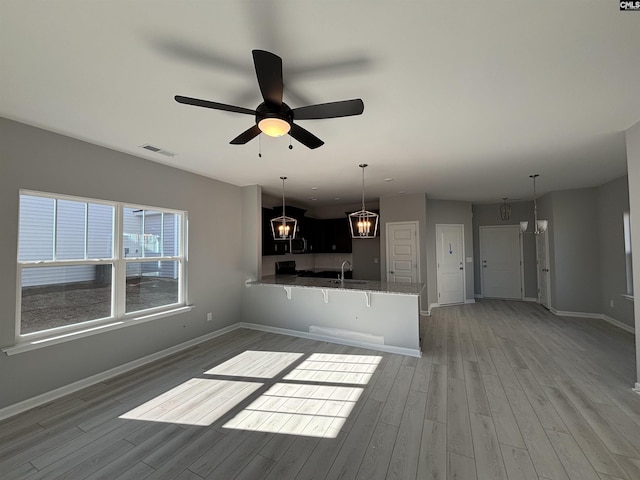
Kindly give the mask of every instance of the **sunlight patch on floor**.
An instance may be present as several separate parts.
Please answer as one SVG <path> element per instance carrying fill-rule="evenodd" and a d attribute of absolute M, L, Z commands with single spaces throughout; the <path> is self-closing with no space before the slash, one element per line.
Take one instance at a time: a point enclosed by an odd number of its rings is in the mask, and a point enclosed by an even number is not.
<path fill-rule="evenodd" d="M 282 379 L 288 382 L 276 384 L 231 420 L 225 424 L 224 428 L 330 438 L 335 438 L 345 422 L 363 391 L 363 388 L 332 385 L 322 385 L 321 383 L 358 385 L 366 385 L 383 357 L 378 356 L 311 353 L 311 355 Z"/>
<path fill-rule="evenodd" d="M 351 387 L 278 383 L 272 387 L 255 401 L 223 426 L 224 428 L 329 438 L 335 438 L 361 395 L 363 388 Z"/>
<path fill-rule="evenodd" d="M 250 402 L 249 397 L 258 390 L 266 388 L 267 379 L 277 378 L 272 386 L 231 419 L 224 424 L 224 428 L 329 438 L 335 438 L 351 412 L 381 360 L 382 356 L 330 354 L 312 354 L 294 368 L 293 364 L 301 359 L 305 354 L 288 352 L 246 351 L 207 371 L 203 375 L 221 378 L 193 378 L 163 393 L 119 417 L 125 419 L 203 426 L 209 426 L 224 416 L 242 402 Z M 244 377 L 237 380 L 228 377 Z M 287 373 L 282 373 L 289 368 L 293 369 Z"/>
<path fill-rule="evenodd" d="M 217 366 L 205 372 L 208 375 L 219 375 L 249 377 L 260 378 L 272 378 L 304 355 L 301 353 L 260 351 L 254 351 L 248 350 Z"/>
<path fill-rule="evenodd" d="M 357 384 L 363 385 L 368 383 L 371 377 L 381 360 L 381 356 L 356 355 L 320 354 L 319 353 L 311 355 L 294 370 L 284 377 L 285 380 Z"/>
<path fill-rule="evenodd" d="M 186 382 L 160 395 L 138 407 L 124 414 L 119 418 L 159 422 L 206 426 L 210 425 L 263 385 L 262 383 L 193 378 Z"/>

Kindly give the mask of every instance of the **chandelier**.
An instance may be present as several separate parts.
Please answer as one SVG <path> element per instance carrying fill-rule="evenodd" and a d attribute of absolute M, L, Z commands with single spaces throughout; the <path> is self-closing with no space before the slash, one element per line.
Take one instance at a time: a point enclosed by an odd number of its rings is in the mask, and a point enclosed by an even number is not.
<path fill-rule="evenodd" d="M 284 183 L 287 177 L 279 177 L 282 181 L 282 214 L 270 220 L 273 239 L 276 240 L 291 240 L 295 238 L 297 227 L 297 219 L 285 216 L 285 202 Z"/>
<path fill-rule="evenodd" d="M 528 221 L 520 221 L 520 228 L 521 232 L 526 233 L 532 233 L 536 235 L 543 233 L 545 233 L 548 227 L 548 220 L 539 220 L 537 211 L 536 190 L 536 178 L 539 177 L 539 174 L 533 174 L 528 177 L 533 178 L 533 191 L 534 213 L 534 228 L 533 232 L 527 232 L 528 225 Z"/>
<path fill-rule="evenodd" d="M 375 213 L 366 210 L 365 207 L 364 180 L 364 169 L 369 165 L 365 164 L 360 164 L 359 166 L 362 170 L 362 209 L 356 212 L 349 214 L 349 223 L 351 235 L 352 238 L 375 238 L 377 233 L 379 216 Z"/>

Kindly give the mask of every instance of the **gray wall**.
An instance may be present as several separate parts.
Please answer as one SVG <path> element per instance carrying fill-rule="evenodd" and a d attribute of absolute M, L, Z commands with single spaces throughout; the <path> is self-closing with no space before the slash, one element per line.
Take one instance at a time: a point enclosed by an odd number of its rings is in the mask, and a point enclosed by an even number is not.
<path fill-rule="evenodd" d="M 262 241 L 261 237 L 262 233 L 262 199 L 261 186 L 255 185 L 242 187 L 242 233 L 241 237 L 242 247 L 242 269 L 246 276 L 245 280 L 256 280 L 261 278 L 262 274 Z"/>
<path fill-rule="evenodd" d="M 519 225 L 520 221 L 529 221 L 528 231 L 532 231 L 533 221 L 533 201 L 527 202 L 509 202 L 512 208 L 510 218 L 503 221 L 500 217 L 500 204 L 493 204 L 473 205 L 472 209 L 473 215 L 473 232 L 474 274 L 475 295 L 481 295 L 481 284 L 479 227 L 484 226 Z M 525 297 L 537 299 L 537 283 L 536 250 L 534 234 L 524 234 L 522 242 L 523 247 L 524 289 Z"/>
<path fill-rule="evenodd" d="M 437 263 L 436 230 L 436 224 L 464 224 L 464 232 L 466 301 L 474 301 L 474 262 L 467 263 L 466 259 L 474 257 L 473 238 L 472 206 L 470 202 L 437 200 L 427 199 L 426 212 L 426 239 L 427 261 L 427 291 L 429 305 L 438 303 L 437 288 Z"/>
<path fill-rule="evenodd" d="M 380 236 L 368 239 L 352 239 L 353 279 L 380 281 L 381 276 L 380 265 L 380 245 L 381 247 Z"/>
<path fill-rule="evenodd" d="M 189 301 L 195 308 L 190 312 L 10 356 L 0 353 L 0 408 L 10 405 L 203 335 L 238 321 L 240 316 L 241 285 L 247 274 L 243 273 L 241 238 L 242 228 L 242 190 L 238 187 L 182 171 L 33 127 L 0 118 L 0 202 L 3 207 L 3 226 L 0 233 L 0 346 L 14 345 L 16 290 L 16 260 L 18 229 L 18 192 L 19 188 L 185 210 L 189 213 L 188 275 Z M 206 322 L 206 312 L 213 312 L 213 321 Z M 247 213 L 253 200 L 247 198 Z"/>
<path fill-rule="evenodd" d="M 597 188 L 597 212 L 600 253 L 601 296 L 600 300 L 601 306 L 599 312 L 630 326 L 634 327 L 633 308 L 633 303 L 619 295 L 626 293 L 626 263 L 624 247 L 623 213 L 629 211 L 628 177 L 624 176 L 601 186 Z"/>
<path fill-rule="evenodd" d="M 380 276 L 382 281 L 386 281 L 387 277 L 386 273 L 386 223 L 395 222 L 418 221 L 418 229 L 420 256 L 420 283 L 429 283 L 427 277 L 429 273 L 427 261 L 428 253 L 427 223 L 426 194 L 422 194 L 400 195 L 381 197 L 379 201 L 380 207 Z M 429 306 L 426 288 L 421 296 L 421 309 L 426 310 Z"/>
<path fill-rule="evenodd" d="M 599 255 L 600 255 L 599 237 L 597 229 L 597 197 L 595 188 L 572 189 L 550 193 L 553 213 L 553 236 L 550 240 L 550 247 L 554 252 L 554 260 L 551 269 L 551 276 L 556 279 L 552 286 L 555 291 L 553 309 L 560 311 L 595 313 L 600 313 L 601 284 Z"/>
<path fill-rule="evenodd" d="M 631 218 L 632 236 L 632 251 L 636 253 L 633 257 L 633 275 L 635 303 L 636 306 L 634 315 L 635 319 L 636 359 L 636 373 L 637 377 L 636 390 L 640 391 L 640 306 L 638 306 L 638 289 L 640 289 L 640 174 L 640 121 L 626 131 L 626 141 L 629 187 L 629 194 Z"/>

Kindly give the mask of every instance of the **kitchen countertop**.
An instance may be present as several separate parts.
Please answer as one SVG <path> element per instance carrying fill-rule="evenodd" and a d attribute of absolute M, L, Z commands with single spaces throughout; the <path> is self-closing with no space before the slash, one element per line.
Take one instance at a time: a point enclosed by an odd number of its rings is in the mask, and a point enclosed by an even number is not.
<path fill-rule="evenodd" d="M 248 286 L 254 285 L 277 286 L 286 287 L 327 289 L 336 290 L 348 290 L 375 293 L 381 293 L 401 295 L 419 295 L 426 285 L 422 283 L 401 283 L 381 281 L 358 280 L 346 279 L 342 281 L 334 279 L 311 277 L 299 277 L 295 275 L 272 275 L 265 276 L 260 280 L 248 282 Z"/>

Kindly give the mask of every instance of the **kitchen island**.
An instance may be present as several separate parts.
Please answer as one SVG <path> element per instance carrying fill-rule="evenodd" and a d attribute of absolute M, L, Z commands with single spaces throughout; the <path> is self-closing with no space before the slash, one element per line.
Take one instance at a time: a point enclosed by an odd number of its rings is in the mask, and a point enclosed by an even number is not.
<path fill-rule="evenodd" d="M 264 277 L 257 281 L 247 282 L 248 291 L 243 306 L 243 318 L 248 320 L 252 327 L 276 332 L 287 333 L 313 339 L 329 341 L 413 356 L 420 356 L 419 320 L 420 306 L 420 294 L 425 284 L 414 284 L 359 280 L 344 280 L 286 275 Z"/>

